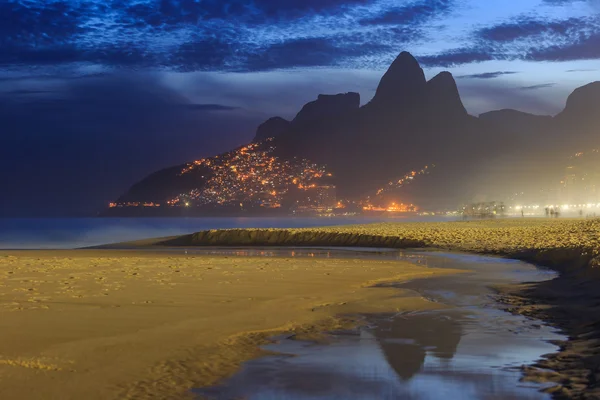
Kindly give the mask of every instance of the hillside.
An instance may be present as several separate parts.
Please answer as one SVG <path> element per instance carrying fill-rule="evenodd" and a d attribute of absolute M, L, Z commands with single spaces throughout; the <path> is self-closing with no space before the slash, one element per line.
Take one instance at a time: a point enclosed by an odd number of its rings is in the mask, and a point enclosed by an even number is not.
<path fill-rule="evenodd" d="M 564 111 L 555 117 L 533 115 L 513 110 L 501 110 L 483 114 L 478 118 L 468 114 L 462 102 L 455 80 L 450 72 L 443 72 L 428 81 L 417 60 L 407 52 L 402 52 L 395 60 L 381 79 L 373 98 L 361 108 L 359 93 L 319 95 L 317 99 L 305 105 L 291 121 L 278 117 L 271 118 L 259 126 L 253 143 L 243 148 L 267 152 L 277 165 L 290 165 L 292 170 L 300 171 L 310 164 L 332 175 L 329 182 L 337 187 L 337 198 L 357 201 L 383 185 L 392 184 L 407 173 L 435 164 L 435 172 L 410 185 L 403 185 L 399 195 L 402 199 L 426 208 L 452 207 L 479 197 L 484 193 L 501 193 L 503 188 L 527 186 L 529 182 L 540 182 L 552 173 L 560 173 L 556 159 L 557 155 L 566 156 L 583 145 L 592 145 L 590 131 L 600 125 L 600 82 L 577 89 L 569 98 Z M 229 179 L 232 190 L 239 192 L 227 194 L 225 201 L 210 201 L 216 208 L 235 204 L 241 208 L 258 204 L 258 197 L 247 196 L 244 185 L 232 184 L 236 178 L 227 177 L 223 170 L 211 168 L 217 160 L 229 160 L 231 169 L 240 161 L 238 150 L 229 153 L 157 172 L 136 184 L 116 202 L 121 205 L 153 202 L 163 205 L 177 198 L 188 198 L 196 205 L 207 205 L 198 193 L 230 189 L 213 183 Z M 298 189 L 299 183 L 281 182 L 276 184 L 278 193 Z M 273 202 L 262 197 L 265 204 L 281 204 L 284 199 L 279 197 Z M 265 194 L 269 188 L 258 185 L 253 189 Z M 255 166 L 258 171 L 268 164 L 263 163 Z"/>

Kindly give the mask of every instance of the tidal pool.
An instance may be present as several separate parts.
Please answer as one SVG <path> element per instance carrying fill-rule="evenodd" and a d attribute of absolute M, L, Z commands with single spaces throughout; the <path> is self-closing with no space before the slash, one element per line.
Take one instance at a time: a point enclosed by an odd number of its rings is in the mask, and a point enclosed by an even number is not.
<path fill-rule="evenodd" d="M 508 313 L 495 301 L 490 285 L 548 280 L 555 276 L 553 272 L 519 261 L 465 254 L 419 251 L 320 249 L 222 249 L 188 250 L 213 254 L 314 257 L 345 257 L 407 260 L 427 266 L 466 269 L 469 273 L 401 283 L 393 286 L 417 292 L 427 298 L 453 307 L 437 311 L 365 316 L 368 325 L 353 331 L 331 333 L 331 343 L 325 345 L 299 341 L 284 335 L 263 348 L 280 354 L 246 362 L 239 372 L 218 386 L 193 390 L 200 399 L 221 400 L 301 400 L 344 399 L 348 400 L 379 399 L 550 399 L 549 395 L 540 392 L 543 386 L 521 382 L 521 366 L 533 363 L 544 354 L 554 352 L 557 347 L 548 341 L 565 339 L 541 322 Z"/>

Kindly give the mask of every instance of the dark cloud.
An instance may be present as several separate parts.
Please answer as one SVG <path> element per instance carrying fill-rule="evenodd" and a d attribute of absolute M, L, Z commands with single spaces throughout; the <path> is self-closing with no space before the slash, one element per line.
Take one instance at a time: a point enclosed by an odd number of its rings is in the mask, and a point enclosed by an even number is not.
<path fill-rule="evenodd" d="M 370 3 L 374 0 L 292 0 L 288 1 L 272 0 L 232 0 L 228 1 L 216 0 L 152 0 L 132 5 L 123 2 L 120 7 L 125 11 L 123 22 L 133 27 L 139 27 L 141 23 L 154 27 L 165 26 L 169 27 L 189 24 L 193 25 L 216 19 L 229 19 L 234 18 L 240 22 L 253 24 L 271 22 L 276 18 L 289 19 L 334 13 L 352 6 Z"/>
<path fill-rule="evenodd" d="M 513 71 L 497 71 L 493 72 L 490 72 L 474 74 L 457 76 L 456 78 L 459 79 L 491 79 L 496 78 L 500 76 L 506 75 L 510 75 L 518 73 L 519 72 Z"/>
<path fill-rule="evenodd" d="M 87 74 L 73 73 L 69 75 L 62 74 L 44 74 L 36 75 L 36 74 L 0 76 L 0 82 L 44 81 L 59 81 L 70 80 L 85 79 L 103 77 L 107 77 L 111 75 L 107 73 L 89 73 Z"/>
<path fill-rule="evenodd" d="M 540 49 L 532 49 L 526 57 L 528 60 L 541 61 L 558 61 L 581 60 L 585 60 L 600 59 L 600 26 L 598 29 L 598 33 L 590 36 L 581 38 L 572 43 L 561 45 L 555 45 Z"/>
<path fill-rule="evenodd" d="M 397 6 L 375 0 L 230 0 L 141 0 L 134 2 L 123 0 L 100 1 L 34 0 L 22 1 L 8 0 L 0 4 L 0 67 L 41 67 L 95 63 L 117 68 L 167 68 L 182 71 L 251 71 L 301 67 L 350 65 L 368 68 L 384 66 L 385 52 L 396 53 L 402 49 L 397 46 L 425 39 L 437 17 L 446 17 L 462 5 L 462 0 L 413 0 Z M 496 25 L 478 29 L 472 33 L 472 44 L 423 57 L 424 63 L 430 66 L 446 66 L 497 59 L 555 60 L 598 59 L 599 16 L 591 14 L 587 17 L 547 20 L 538 15 L 523 15 Z M 336 22 L 328 17 L 339 18 L 340 26 L 358 28 L 349 33 L 333 33 Z M 567 4 L 562 0 L 546 0 L 547 4 Z M 378 61 L 372 57 L 382 54 Z M 598 0 L 587 0 L 592 5 Z"/>
<path fill-rule="evenodd" d="M 586 3 L 590 5 L 591 7 L 596 8 L 600 8 L 600 0 L 542 0 L 545 4 L 553 6 L 567 6 L 572 5 L 576 3 Z"/>
<path fill-rule="evenodd" d="M 84 60 L 80 51 L 74 45 L 55 45 L 43 47 L 32 47 L 28 45 L 17 45 L 12 44 L 0 46 L 0 65 L 41 66 L 68 63 L 73 63 Z"/>
<path fill-rule="evenodd" d="M 494 54 L 491 49 L 487 49 L 482 47 L 483 48 L 461 48 L 452 50 L 435 55 L 423 56 L 417 58 L 423 66 L 432 67 L 449 67 L 468 63 L 489 61 L 491 60 L 498 59 L 501 55 Z"/>
<path fill-rule="evenodd" d="M 389 46 L 382 44 L 348 43 L 335 38 L 331 39 L 321 38 L 309 38 L 288 41 L 272 45 L 248 55 L 244 63 L 244 69 L 251 71 L 298 67 L 327 66 L 335 65 L 341 62 L 346 58 L 385 53 L 392 50 Z"/>
<path fill-rule="evenodd" d="M 535 90 L 539 89 L 552 87 L 556 85 L 556 83 L 547 83 L 545 84 L 540 84 L 528 86 L 523 86 L 518 89 L 522 90 Z"/>
<path fill-rule="evenodd" d="M 318 13 L 330 12 L 341 8 L 343 9 L 355 5 L 363 5 L 375 2 L 372 0 L 295 0 L 283 2 L 279 0 L 254 0 L 254 5 L 260 10 L 268 16 L 272 16 L 284 14 L 293 15 L 300 12 L 305 13 L 308 11 Z M 218 0 L 214 0 L 216 3 L 221 2 Z"/>
<path fill-rule="evenodd" d="M 434 17 L 448 12 L 456 0 L 416 1 L 375 18 L 371 23 L 385 25 L 380 29 L 354 30 L 338 34 L 327 33 L 334 23 L 329 17 L 342 18 L 349 29 L 351 21 L 357 22 L 373 3 L 379 11 L 382 5 L 375 0 L 293 0 L 284 2 L 273 0 L 151 0 L 131 2 L 125 0 L 72 2 L 64 0 L 33 0 L 26 2 L 11 1 L 0 5 L 0 67 L 42 67 L 94 63 L 116 68 L 167 68 L 182 71 L 250 71 L 300 67 L 341 65 L 351 58 L 358 60 L 381 53 L 385 48 L 396 54 L 399 50 L 398 44 L 422 38 L 428 21 Z M 277 30 L 288 31 L 292 23 L 296 34 L 278 35 Z M 317 34 L 314 26 L 321 26 Z M 304 57 L 296 52 L 306 52 Z"/>
<path fill-rule="evenodd" d="M 217 104 L 187 104 L 182 106 L 184 107 L 194 111 L 228 111 L 238 109 L 238 107 L 235 107 Z"/>
<path fill-rule="evenodd" d="M 207 10 L 213 2 L 212 1 L 202 2 L 194 0 L 159 0 L 155 1 L 149 1 L 142 3 L 129 4 L 129 2 L 119 2 L 124 12 L 121 22 L 125 22 L 126 26 L 134 28 L 141 27 L 146 24 L 157 28 L 163 26 L 177 25 L 198 24 L 209 11 Z"/>
<path fill-rule="evenodd" d="M 388 10 L 381 14 L 374 17 L 362 19 L 358 22 L 363 25 L 384 25 L 388 24 L 395 25 L 409 25 L 420 24 L 432 18 L 444 15 L 450 12 L 456 4 L 456 0 L 419 0 L 405 5 Z"/>
<path fill-rule="evenodd" d="M 72 40 L 73 36 L 86 30 L 81 27 L 81 23 L 88 9 L 87 5 L 66 1 L 30 2 L 10 1 L 0 2 L 0 48 L 18 44 L 33 47 L 57 44 Z"/>
<path fill-rule="evenodd" d="M 211 37 L 207 38 L 197 37 L 180 46 L 170 57 L 168 64 L 181 71 L 192 71 L 213 70 L 218 69 L 225 70 L 229 69 L 234 61 L 234 54 L 239 52 L 234 48 L 239 46 L 234 45 L 232 42 L 221 37 Z"/>
<path fill-rule="evenodd" d="M 264 117 L 250 115 L 227 105 L 211 104 L 195 104 L 176 92 L 158 83 L 157 76 L 136 75 L 121 75 L 66 81 L 61 90 L 48 96 L 20 96 L 17 102 L 13 96 L 0 94 L 0 120 L 2 145 L 0 149 L 0 177 L 5 195 L 0 197 L 0 215 L 77 215 L 92 214 L 122 193 L 129 185 L 155 170 L 226 151 L 250 140 L 256 127 Z"/>
<path fill-rule="evenodd" d="M 591 72 L 598 71 L 595 69 L 571 69 L 571 70 L 564 71 L 568 73 L 583 72 Z"/>
<path fill-rule="evenodd" d="M 600 17 L 596 15 L 582 18 L 571 18 L 563 20 L 545 20 L 528 17 L 519 17 L 512 21 L 502 23 L 497 25 L 476 30 L 473 34 L 473 45 L 443 52 L 438 54 L 420 57 L 424 64 L 430 66 L 441 66 L 445 67 L 463 64 L 493 60 L 561 61 L 595 59 L 600 58 Z"/>
<path fill-rule="evenodd" d="M 579 18 L 574 18 L 558 21 L 549 21 L 534 19 L 527 17 L 521 17 L 513 21 L 481 29 L 475 33 L 478 38 L 486 41 L 495 42 L 507 42 L 524 39 L 534 36 L 556 36 L 577 35 L 583 28 L 587 26 L 587 20 Z"/>
<path fill-rule="evenodd" d="M 54 91 L 42 90 L 33 90 L 23 89 L 19 89 L 17 90 L 12 90 L 4 92 L 0 92 L 0 95 L 4 95 L 2 94 L 13 96 L 30 95 L 43 94 L 54 93 Z"/>

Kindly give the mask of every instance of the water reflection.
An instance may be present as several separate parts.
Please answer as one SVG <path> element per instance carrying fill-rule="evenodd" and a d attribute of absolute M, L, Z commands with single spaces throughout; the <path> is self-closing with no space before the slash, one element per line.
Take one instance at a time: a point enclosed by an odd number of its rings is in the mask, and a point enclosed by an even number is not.
<path fill-rule="evenodd" d="M 288 248 L 284 247 L 270 248 L 259 248 L 255 247 L 237 248 L 210 247 L 198 248 L 191 248 L 169 248 L 157 251 L 173 253 L 183 253 L 191 255 L 231 256 L 248 257 L 292 257 L 305 258 L 303 257 L 315 258 L 315 257 L 328 259 L 333 258 L 339 258 L 343 259 L 348 258 L 365 258 L 372 259 L 375 257 L 381 260 L 407 260 L 427 267 L 430 256 L 426 253 L 421 254 L 418 252 L 381 248 L 347 248 L 343 247 L 331 248 L 322 247 L 310 248 Z"/>
<path fill-rule="evenodd" d="M 246 363 L 240 371 L 221 386 L 194 391 L 202 398 L 217 400 L 245 399 L 250 400 L 310 400 L 333 399 L 357 400 L 370 399 L 439 399 L 445 397 L 461 400 L 545 399 L 550 397 L 538 391 L 540 387 L 519 384 L 520 365 L 533 363 L 543 354 L 554 351 L 555 347 L 546 341 L 561 338 L 550 329 L 520 316 L 511 315 L 498 308 L 490 297 L 489 284 L 548 279 L 548 274 L 522 262 L 486 257 L 434 253 L 390 251 L 378 253 L 377 258 L 398 258 L 430 266 L 471 269 L 474 273 L 413 281 L 398 286 L 417 291 L 426 297 L 440 300 L 455 307 L 431 312 L 421 312 L 369 317 L 372 328 L 359 330 L 353 334 L 334 335 L 332 344 L 324 346 L 286 339 L 265 347 L 270 350 L 295 356 L 270 356 Z M 311 250 L 298 250 L 299 257 L 312 252 L 319 258 L 325 252 L 334 258 L 353 254 L 337 250 Z M 273 250 L 279 256 L 282 250 Z"/>
<path fill-rule="evenodd" d="M 461 338 L 462 329 L 458 320 L 436 313 L 426 313 L 422 314 L 415 314 L 410 317 L 395 317 L 383 319 L 378 319 L 375 323 L 377 327 L 374 332 L 385 358 L 391 367 L 402 380 L 408 380 L 420 371 L 428 353 L 432 356 L 437 357 L 440 361 L 452 359 L 456 351 Z"/>
<path fill-rule="evenodd" d="M 477 334 L 471 338 L 462 331 L 459 314 L 456 321 L 445 312 L 432 312 L 376 321 L 380 324 L 374 331 L 363 330 L 356 336 L 346 335 L 337 337 L 332 344 L 325 346 L 312 344 L 286 339 L 277 344 L 265 346 L 269 350 L 291 354 L 295 356 L 271 356 L 246 363 L 243 369 L 222 386 L 195 391 L 202 399 L 219 400 L 243 399 L 248 400 L 304 400 L 343 399 L 352 400 L 439 399 L 445 396 L 452 399 L 487 399 L 491 400 L 520 399 L 543 399 L 548 398 L 534 387 L 521 386 L 518 382 L 520 370 L 503 368 L 511 363 L 501 355 L 502 349 L 492 347 L 489 352 L 478 344 Z M 505 347 L 514 344 L 514 340 L 498 344 Z M 527 355 L 516 360 L 526 361 Z"/>

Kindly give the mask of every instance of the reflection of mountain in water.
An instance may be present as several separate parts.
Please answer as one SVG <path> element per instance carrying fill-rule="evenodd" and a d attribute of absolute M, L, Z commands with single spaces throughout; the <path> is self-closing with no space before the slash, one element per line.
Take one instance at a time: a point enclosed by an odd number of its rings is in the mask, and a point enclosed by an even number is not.
<path fill-rule="evenodd" d="M 420 371 L 428 353 L 442 360 L 451 360 L 455 353 L 462 335 L 462 329 L 458 321 L 450 319 L 446 316 L 435 313 L 423 313 L 404 318 L 400 317 L 383 320 L 378 322 L 378 327 L 375 332 L 376 337 L 387 361 L 402 380 L 409 380 Z"/>

